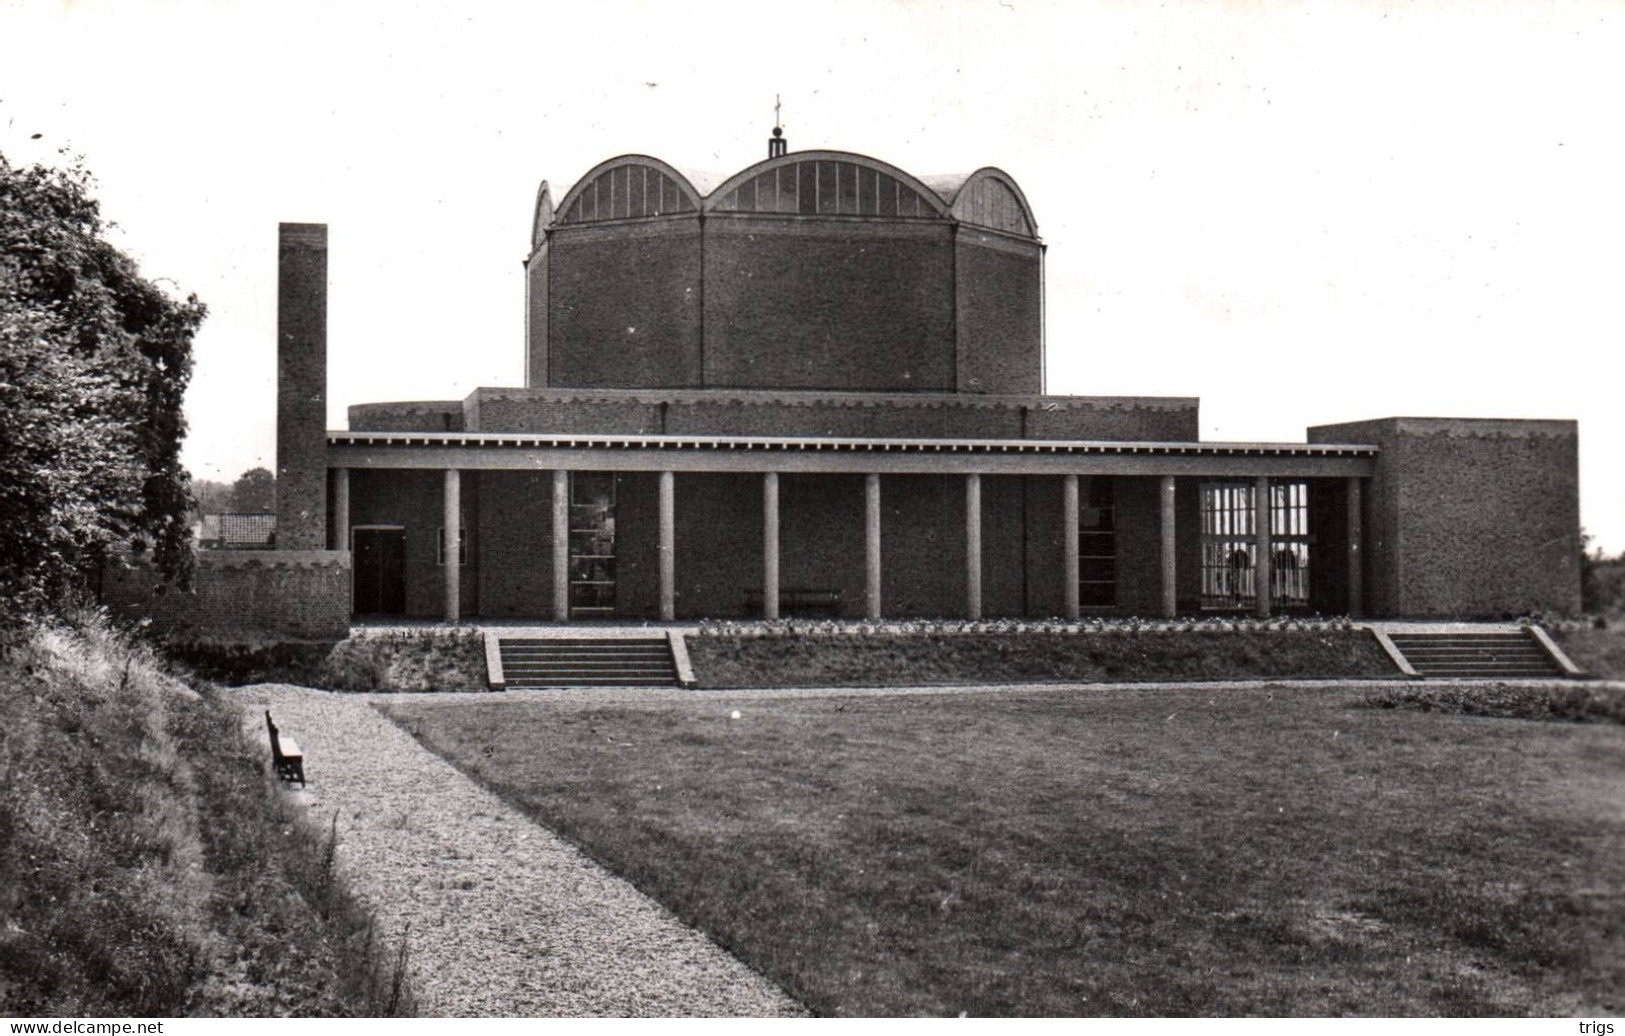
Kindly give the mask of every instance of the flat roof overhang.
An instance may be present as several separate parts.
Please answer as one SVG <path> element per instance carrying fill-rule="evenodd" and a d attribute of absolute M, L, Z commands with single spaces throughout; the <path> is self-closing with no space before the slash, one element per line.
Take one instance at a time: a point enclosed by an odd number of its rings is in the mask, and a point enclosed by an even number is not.
<path fill-rule="evenodd" d="M 653 435 L 572 435 L 521 433 L 328 431 L 327 438 L 329 468 L 535 471 L 560 469 L 629 471 L 932 474 L 1041 474 L 1329 477 L 1372 476 L 1379 449 L 1370 445 L 1287 443 L 1228 443 L 934 439 L 879 439 Z"/>

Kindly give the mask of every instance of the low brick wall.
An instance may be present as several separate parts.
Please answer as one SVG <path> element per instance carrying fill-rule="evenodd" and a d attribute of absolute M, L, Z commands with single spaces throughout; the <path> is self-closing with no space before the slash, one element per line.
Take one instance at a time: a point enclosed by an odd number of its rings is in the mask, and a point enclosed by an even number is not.
<path fill-rule="evenodd" d="M 216 551 L 199 551 L 194 590 L 184 592 L 165 584 L 149 561 L 132 558 L 103 568 L 100 584 L 101 601 L 115 617 L 126 619 L 150 618 L 161 630 L 261 630 L 297 639 L 332 640 L 348 637 L 351 602 L 351 559 L 349 551 Z"/>
<path fill-rule="evenodd" d="M 781 392 L 736 390 L 479 389 L 466 402 L 470 431 L 597 434 L 747 435 L 808 437 L 1038 439 L 1127 441 L 1196 441 L 1199 437 L 1198 400 L 1185 397 L 1106 397 L 932 393 Z M 350 408 L 350 429 L 365 431 L 396 430 L 380 417 L 394 404 L 370 404 Z"/>

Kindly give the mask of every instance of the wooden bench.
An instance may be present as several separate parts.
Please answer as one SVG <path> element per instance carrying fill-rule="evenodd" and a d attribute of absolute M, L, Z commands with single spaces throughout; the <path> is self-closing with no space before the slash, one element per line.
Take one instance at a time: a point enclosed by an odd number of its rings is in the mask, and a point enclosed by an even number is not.
<path fill-rule="evenodd" d="M 781 616 L 808 615 L 822 615 L 833 618 L 840 617 L 843 592 L 833 589 L 781 588 L 779 592 L 779 611 Z M 747 614 L 760 615 L 763 609 L 763 591 L 759 588 L 746 589 L 745 600 L 745 610 Z"/>
<path fill-rule="evenodd" d="M 291 783 L 296 778 L 303 789 L 305 782 L 302 751 L 292 738 L 280 734 L 268 710 L 265 715 L 268 728 L 274 769 L 278 777 Z"/>

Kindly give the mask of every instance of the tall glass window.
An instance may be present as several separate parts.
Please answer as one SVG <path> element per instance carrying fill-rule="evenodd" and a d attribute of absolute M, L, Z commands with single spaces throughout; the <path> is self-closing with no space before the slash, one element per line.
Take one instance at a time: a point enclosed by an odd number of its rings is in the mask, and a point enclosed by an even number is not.
<path fill-rule="evenodd" d="M 615 510 L 616 489 L 614 474 L 594 472 L 572 472 L 570 478 L 569 524 L 569 577 L 570 613 L 572 617 L 606 617 L 614 614 L 616 596 Z"/>
<path fill-rule="evenodd" d="M 1079 558 L 1079 603 L 1086 608 L 1116 605 L 1116 542 L 1114 481 L 1105 477 L 1086 477 L 1081 480 L 1078 530 Z"/>
<path fill-rule="evenodd" d="M 1257 604 L 1257 503 L 1252 482 L 1203 483 L 1201 490 L 1202 551 L 1202 607 L 1212 609 L 1247 609 Z M 1270 592 L 1272 604 L 1279 607 L 1300 607 L 1309 605 L 1311 533 L 1309 529 L 1308 485 L 1304 482 L 1279 482 L 1270 484 L 1268 501 L 1271 539 Z"/>

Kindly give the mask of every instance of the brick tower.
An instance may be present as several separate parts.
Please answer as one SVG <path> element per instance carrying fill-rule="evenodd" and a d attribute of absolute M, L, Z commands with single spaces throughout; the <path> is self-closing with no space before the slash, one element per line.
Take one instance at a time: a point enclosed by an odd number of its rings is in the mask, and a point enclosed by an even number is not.
<path fill-rule="evenodd" d="M 283 550 L 323 550 L 327 545 L 326 403 L 326 334 L 327 225 L 284 223 L 279 224 L 277 430 L 277 547 Z"/>

